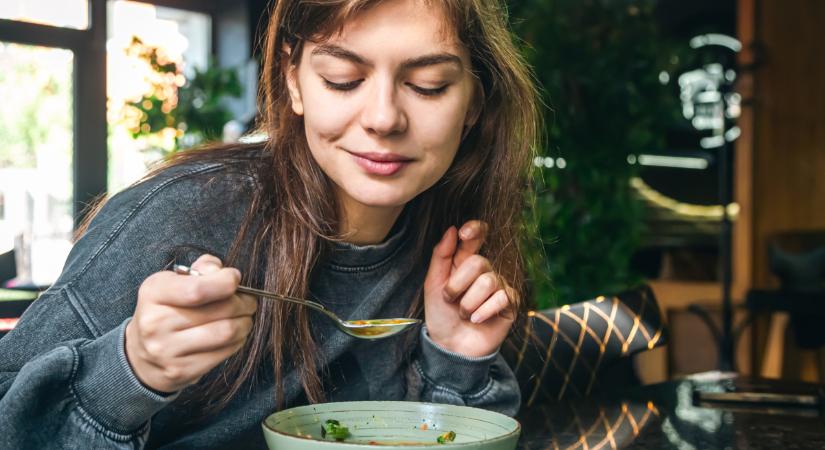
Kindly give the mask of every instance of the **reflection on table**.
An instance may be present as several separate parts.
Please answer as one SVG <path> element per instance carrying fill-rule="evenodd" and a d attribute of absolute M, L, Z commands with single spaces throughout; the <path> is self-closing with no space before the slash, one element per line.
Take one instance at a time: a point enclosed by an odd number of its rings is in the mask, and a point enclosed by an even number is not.
<path fill-rule="evenodd" d="M 731 380 L 687 379 L 627 390 L 597 398 L 536 406 L 522 410 L 518 417 L 524 428 L 518 449 L 522 450 L 671 449 L 685 450 L 742 449 L 825 449 L 825 420 L 820 409 L 812 407 L 757 406 L 697 403 L 694 396 L 695 389 L 724 392 Z"/>
<path fill-rule="evenodd" d="M 545 405 L 525 410 L 519 419 L 523 427 L 523 435 L 519 448 L 524 450 L 533 449 L 558 449 L 562 450 L 585 449 L 619 449 L 634 441 L 651 420 L 657 419 L 660 413 L 652 402 L 642 403 L 625 402 L 602 404 L 591 401 L 574 404 Z"/>

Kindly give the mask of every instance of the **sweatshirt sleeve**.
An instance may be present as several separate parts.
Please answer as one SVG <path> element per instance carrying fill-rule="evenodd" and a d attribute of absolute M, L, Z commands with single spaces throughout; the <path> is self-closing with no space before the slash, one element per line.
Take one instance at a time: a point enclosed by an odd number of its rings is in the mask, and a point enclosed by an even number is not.
<path fill-rule="evenodd" d="M 521 400 L 520 391 L 514 374 L 498 352 L 482 357 L 469 357 L 455 353 L 440 347 L 430 339 L 425 326 L 421 328 L 419 351 L 413 359 L 407 372 L 407 400 L 422 401 L 477 407 L 494 411 L 513 416 L 519 411 Z"/>
<path fill-rule="evenodd" d="M 47 317 L 77 318 L 71 308 L 66 289 L 47 291 L 24 314 L 20 326 L 0 340 L 0 354 L 4 355 L 0 368 L 0 448 L 142 448 L 147 439 L 151 416 L 174 400 L 174 396 L 163 397 L 145 388 L 134 375 L 124 353 L 124 331 L 128 320 L 119 326 L 95 338 L 86 334 L 83 324 L 75 320 L 38 320 Z M 28 349 L 38 349 L 44 342 L 29 333 L 34 326 L 53 329 L 55 338 L 81 336 L 52 344 L 51 348 L 20 363 Z"/>

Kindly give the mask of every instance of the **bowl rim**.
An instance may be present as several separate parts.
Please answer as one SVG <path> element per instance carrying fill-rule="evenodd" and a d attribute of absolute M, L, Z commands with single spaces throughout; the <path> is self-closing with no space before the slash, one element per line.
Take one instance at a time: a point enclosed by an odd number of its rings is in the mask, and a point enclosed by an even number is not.
<path fill-rule="evenodd" d="M 266 416 L 262 422 L 262 425 L 265 430 L 290 439 L 299 439 L 303 441 L 308 441 L 322 445 L 343 445 L 355 447 L 375 448 L 377 447 L 359 442 L 333 441 L 315 439 L 276 430 L 267 424 L 267 420 L 271 417 L 284 412 L 295 409 L 320 405 L 329 405 L 334 404 L 339 405 L 373 403 L 380 404 L 396 404 L 401 403 L 439 407 L 446 407 L 464 409 L 478 410 L 495 415 L 501 416 L 513 422 L 515 426 L 513 430 L 499 436 L 481 441 L 458 443 L 451 443 L 448 448 L 456 448 L 471 447 L 476 446 L 480 443 L 494 443 L 506 440 L 519 435 L 521 431 L 521 424 L 517 419 L 498 412 L 475 407 L 429 402 L 410 401 L 374 400 L 359 401 L 333 402 L 301 405 L 274 412 Z M 386 448 L 400 447 L 413 448 L 426 448 L 430 446 L 391 445 Z M 433 443 L 432 446 L 441 446 L 442 444 Z"/>

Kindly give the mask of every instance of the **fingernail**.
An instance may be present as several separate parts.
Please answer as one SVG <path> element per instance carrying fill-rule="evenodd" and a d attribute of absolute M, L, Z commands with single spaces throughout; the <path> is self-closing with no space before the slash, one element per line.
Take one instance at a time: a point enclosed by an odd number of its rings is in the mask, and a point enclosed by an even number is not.
<path fill-rule="evenodd" d="M 476 232 L 475 227 L 470 226 L 462 229 L 460 234 L 461 234 L 462 239 L 469 239 L 473 238 L 476 234 Z"/>
<path fill-rule="evenodd" d="M 473 314 L 470 319 L 471 322 L 477 324 L 481 322 L 481 318 L 480 315 L 476 314 Z"/>

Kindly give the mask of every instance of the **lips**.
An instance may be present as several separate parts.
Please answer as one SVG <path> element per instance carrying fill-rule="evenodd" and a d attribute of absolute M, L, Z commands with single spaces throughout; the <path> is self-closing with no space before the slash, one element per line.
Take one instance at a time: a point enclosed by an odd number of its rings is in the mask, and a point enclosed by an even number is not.
<path fill-rule="evenodd" d="M 394 174 L 414 160 L 405 156 L 392 153 L 381 153 L 373 152 L 361 153 L 349 152 L 354 158 L 356 163 L 361 167 L 369 174 L 374 175 L 389 176 Z"/>

